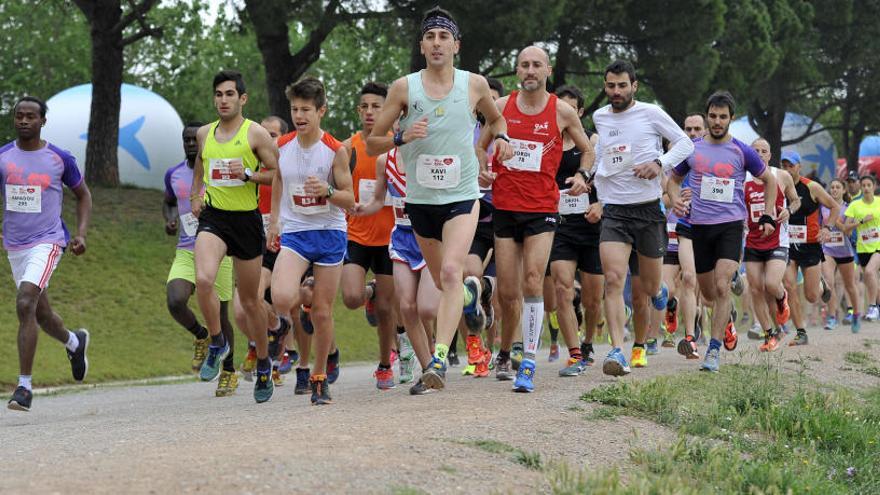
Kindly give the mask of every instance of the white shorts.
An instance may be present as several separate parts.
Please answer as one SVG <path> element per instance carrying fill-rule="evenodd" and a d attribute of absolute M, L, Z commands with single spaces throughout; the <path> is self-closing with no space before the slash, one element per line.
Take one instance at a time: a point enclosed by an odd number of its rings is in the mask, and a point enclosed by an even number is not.
<path fill-rule="evenodd" d="M 61 258 L 63 251 L 60 245 L 46 243 L 36 245 L 26 249 L 7 252 L 16 287 L 20 287 L 22 282 L 28 282 L 37 286 L 42 290 L 48 286 L 49 281 Z"/>

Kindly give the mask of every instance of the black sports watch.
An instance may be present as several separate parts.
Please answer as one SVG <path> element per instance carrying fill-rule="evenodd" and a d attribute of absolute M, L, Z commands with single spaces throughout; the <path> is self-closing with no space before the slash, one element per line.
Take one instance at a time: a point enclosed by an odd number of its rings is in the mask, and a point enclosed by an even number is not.
<path fill-rule="evenodd" d="M 510 138 L 504 133 L 500 133 L 495 135 L 495 139 L 500 139 L 510 143 Z"/>
<path fill-rule="evenodd" d="M 244 170 L 244 177 L 243 181 L 246 182 L 250 181 L 253 176 L 253 172 L 250 169 L 246 168 Z"/>
<path fill-rule="evenodd" d="M 578 169 L 578 172 L 586 183 L 590 183 L 591 177 L 588 171 L 584 169 Z"/>

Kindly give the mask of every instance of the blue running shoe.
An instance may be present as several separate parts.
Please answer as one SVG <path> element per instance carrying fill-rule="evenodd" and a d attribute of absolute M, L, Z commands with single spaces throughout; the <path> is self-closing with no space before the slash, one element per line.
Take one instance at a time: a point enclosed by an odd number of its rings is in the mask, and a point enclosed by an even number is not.
<path fill-rule="evenodd" d="M 526 358 L 520 365 L 513 386 L 514 392 L 523 393 L 529 393 L 533 392 L 534 388 L 533 380 L 535 371 L 535 362 Z"/>
<path fill-rule="evenodd" d="M 630 373 L 631 370 L 620 348 L 613 348 L 606 357 L 603 363 L 603 373 L 612 376 L 623 376 Z"/>
<path fill-rule="evenodd" d="M 720 348 L 712 348 L 707 351 L 703 362 L 701 365 L 701 371 L 718 372 L 720 365 Z"/>
<path fill-rule="evenodd" d="M 853 308 L 849 307 L 851 308 L 848 308 L 847 313 L 842 320 L 843 324 L 847 325 L 851 325 L 853 321 Z"/>
<path fill-rule="evenodd" d="M 436 357 L 433 357 L 427 368 L 424 370 L 420 380 L 427 388 L 439 390 L 445 388 L 445 379 L 447 368 L 446 364 Z"/>
<path fill-rule="evenodd" d="M 336 382 L 338 378 L 340 373 L 339 362 L 340 353 L 338 348 L 333 354 L 328 355 L 326 369 L 327 383 L 332 384 Z"/>
<path fill-rule="evenodd" d="M 257 403 L 263 403 L 270 400 L 274 391 L 274 382 L 272 378 L 272 371 L 271 368 L 266 370 L 261 370 L 257 369 L 254 390 L 254 398 Z"/>
<path fill-rule="evenodd" d="M 289 350 L 283 354 L 283 356 L 278 368 L 279 373 L 283 374 L 287 374 L 291 371 L 293 366 L 298 362 L 299 357 L 298 353 L 294 350 Z"/>
<path fill-rule="evenodd" d="M 654 308 L 659 311 L 661 310 L 665 310 L 668 302 L 668 288 L 665 283 L 662 283 L 659 294 L 652 296 L 651 300 Z"/>
<path fill-rule="evenodd" d="M 657 339 L 651 339 L 646 342 L 646 355 L 655 355 L 659 353 L 659 348 Z"/>
<path fill-rule="evenodd" d="M 303 395 L 309 393 L 310 389 L 310 368 L 297 368 L 295 374 L 296 372 L 296 383 L 294 391 L 295 395 Z"/>
<path fill-rule="evenodd" d="M 855 333 L 859 333 L 861 326 L 861 319 L 858 314 L 855 314 L 851 322 L 851 332 L 855 334 Z"/>
<path fill-rule="evenodd" d="M 588 365 L 587 361 L 575 358 L 569 358 L 568 362 L 566 367 L 562 368 L 558 373 L 560 377 L 569 377 L 578 376 L 585 371 Z"/>
<path fill-rule="evenodd" d="M 833 330 L 838 326 L 838 322 L 835 316 L 831 315 L 827 317 L 826 322 L 824 326 L 824 329 L 829 331 Z"/>
<path fill-rule="evenodd" d="M 462 309 L 466 325 L 471 332 L 481 332 L 485 329 L 486 323 L 486 318 L 482 308 L 481 299 L 482 285 L 480 279 L 474 276 L 467 276 L 464 281 L 464 290 L 469 291 L 472 296 L 471 304 L 464 305 Z"/>
<path fill-rule="evenodd" d="M 210 345 L 208 349 L 208 354 L 200 370 L 200 380 L 209 382 L 214 380 L 219 375 L 223 360 L 227 357 L 230 351 L 228 343 L 222 348 Z"/>

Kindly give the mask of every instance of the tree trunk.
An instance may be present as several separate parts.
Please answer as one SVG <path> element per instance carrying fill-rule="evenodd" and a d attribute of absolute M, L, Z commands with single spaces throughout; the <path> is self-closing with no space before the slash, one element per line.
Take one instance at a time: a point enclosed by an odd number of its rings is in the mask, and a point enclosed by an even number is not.
<path fill-rule="evenodd" d="M 246 8 L 256 34 L 258 47 L 261 53 L 265 68 L 269 107 L 272 114 L 286 121 L 292 126 L 290 111 L 290 105 L 285 93 L 285 89 L 294 79 L 294 68 L 293 58 L 290 51 L 290 43 L 284 2 L 273 0 L 246 1 Z"/>
<path fill-rule="evenodd" d="M 566 77 L 571 57 L 572 46 L 571 33 L 571 29 L 567 27 L 561 30 L 559 37 L 558 48 L 552 76 L 551 89 L 554 90 L 559 87 L 566 84 Z"/>

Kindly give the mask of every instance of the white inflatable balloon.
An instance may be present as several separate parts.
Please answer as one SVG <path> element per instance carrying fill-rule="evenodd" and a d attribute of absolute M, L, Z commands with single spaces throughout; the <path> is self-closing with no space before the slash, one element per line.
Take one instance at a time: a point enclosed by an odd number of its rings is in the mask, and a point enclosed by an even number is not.
<path fill-rule="evenodd" d="M 183 124 L 175 109 L 162 97 L 146 89 L 123 83 L 121 90 L 121 101 L 118 157 L 120 182 L 148 188 L 164 188 L 163 180 L 166 169 L 184 160 L 181 136 Z M 47 123 L 42 133 L 43 138 L 72 153 L 76 158 L 81 169 L 85 166 L 85 159 L 92 90 L 91 83 L 64 90 L 48 100 Z"/>
<path fill-rule="evenodd" d="M 784 146 L 784 150 L 791 150 L 799 153 L 802 160 L 802 175 L 806 176 L 815 171 L 818 178 L 826 183 L 835 176 L 837 155 L 833 138 L 828 130 L 823 130 L 794 145 Z M 783 139 L 791 139 L 802 135 L 808 128 L 810 119 L 802 115 L 787 112 L 783 126 L 782 133 Z M 747 144 L 751 144 L 759 136 L 748 123 L 747 117 L 743 117 L 731 123 L 730 132 L 733 136 Z M 817 124 L 814 129 L 824 129 L 821 125 Z"/>

